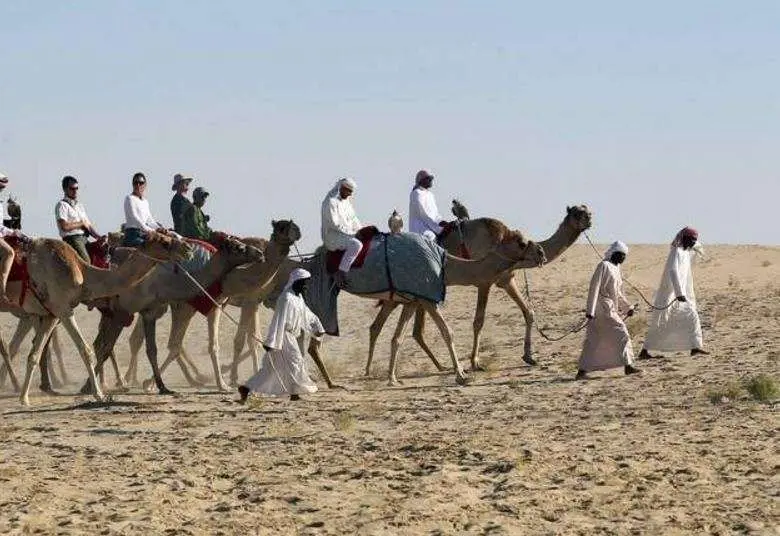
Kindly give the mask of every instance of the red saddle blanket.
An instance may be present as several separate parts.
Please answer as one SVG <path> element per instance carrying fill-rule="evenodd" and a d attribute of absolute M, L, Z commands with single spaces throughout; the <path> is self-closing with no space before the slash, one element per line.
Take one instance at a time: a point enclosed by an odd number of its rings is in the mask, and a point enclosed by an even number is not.
<path fill-rule="evenodd" d="M 355 235 L 357 239 L 361 241 L 362 246 L 360 251 L 351 268 L 360 268 L 365 261 L 371 241 L 377 235 L 381 232 L 374 226 L 369 226 L 361 229 Z M 329 274 L 333 274 L 337 272 L 341 261 L 346 250 L 326 251 L 326 269 Z"/>
<path fill-rule="evenodd" d="M 110 269 L 109 252 L 107 244 L 103 241 L 92 241 L 86 243 L 86 248 L 90 258 L 90 264 L 98 268 Z"/>
<path fill-rule="evenodd" d="M 458 220 L 448 222 L 444 227 L 443 227 L 436 240 L 438 244 L 444 247 L 444 243 L 448 236 L 454 232 L 457 232 L 460 224 Z M 466 259 L 471 259 L 472 257 L 468 248 L 462 238 L 462 236 L 459 236 L 459 242 L 456 254 L 459 257 Z"/>
<path fill-rule="evenodd" d="M 28 268 L 28 262 L 26 256 L 20 255 L 21 242 L 19 238 L 15 237 L 5 237 L 6 242 L 14 249 L 15 253 L 14 259 L 9 273 L 8 282 L 21 282 L 21 288 L 19 298 L 19 305 L 23 306 L 30 284 L 30 276 Z"/>

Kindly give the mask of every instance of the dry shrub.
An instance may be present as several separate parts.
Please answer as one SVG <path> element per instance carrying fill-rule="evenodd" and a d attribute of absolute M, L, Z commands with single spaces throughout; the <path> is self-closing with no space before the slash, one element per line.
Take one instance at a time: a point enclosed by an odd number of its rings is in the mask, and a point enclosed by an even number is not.
<path fill-rule="evenodd" d="M 767 402 L 772 401 L 780 397 L 780 387 L 774 378 L 767 374 L 760 374 L 745 381 L 744 386 L 754 399 L 761 402 Z"/>
<path fill-rule="evenodd" d="M 354 430 L 357 422 L 357 418 L 348 410 L 339 412 L 334 416 L 334 425 L 335 429 L 341 432 L 348 433 Z"/>
<path fill-rule="evenodd" d="M 743 389 L 739 384 L 734 382 L 726 385 L 708 389 L 706 395 L 709 400 L 712 404 L 719 404 L 734 401 L 741 397 L 743 393 Z"/>
<path fill-rule="evenodd" d="M 765 268 L 770 266 L 773 264 L 768 260 L 764 260 L 761 264 L 761 266 Z"/>

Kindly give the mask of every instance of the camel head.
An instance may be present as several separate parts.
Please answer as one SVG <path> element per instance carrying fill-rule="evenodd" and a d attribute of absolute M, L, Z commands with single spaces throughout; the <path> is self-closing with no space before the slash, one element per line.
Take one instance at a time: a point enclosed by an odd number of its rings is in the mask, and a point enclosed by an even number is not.
<path fill-rule="evenodd" d="M 211 242 L 217 247 L 220 252 L 224 254 L 230 259 L 229 263 L 236 266 L 256 262 L 264 262 L 265 258 L 264 253 L 258 248 L 254 246 L 248 245 L 235 237 L 219 232 L 212 233 Z"/>
<path fill-rule="evenodd" d="M 590 228 L 592 223 L 592 215 L 587 205 L 583 205 L 567 206 L 567 215 L 564 222 L 580 233 Z"/>
<path fill-rule="evenodd" d="M 148 231 L 144 244 L 135 249 L 150 258 L 163 262 L 179 262 L 190 258 L 194 252 L 193 247 L 182 239 L 152 231 Z"/>
<path fill-rule="evenodd" d="M 542 246 L 537 243 L 526 238 L 524 234 L 520 231 L 509 231 L 502 241 L 499 246 L 499 251 L 501 255 L 518 262 L 523 261 L 529 261 L 534 263 L 538 266 L 543 265 L 546 261 L 546 257 Z"/>
<path fill-rule="evenodd" d="M 271 240 L 283 247 L 288 248 L 301 238 L 301 231 L 297 224 L 295 224 L 293 220 L 272 220 L 272 230 Z"/>

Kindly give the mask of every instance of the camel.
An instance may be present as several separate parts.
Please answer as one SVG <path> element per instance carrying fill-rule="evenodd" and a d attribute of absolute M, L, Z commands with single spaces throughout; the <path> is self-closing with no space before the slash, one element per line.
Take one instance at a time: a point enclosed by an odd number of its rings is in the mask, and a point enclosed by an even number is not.
<path fill-rule="evenodd" d="M 76 345 L 93 383 L 97 386 L 94 369 L 91 363 L 93 352 L 84 339 L 75 320 L 74 309 L 78 304 L 114 296 L 137 287 L 152 271 L 159 261 L 182 260 L 191 254 L 190 246 L 179 240 L 156 233 L 150 233 L 145 245 L 128 258 L 127 262 L 115 270 L 105 270 L 96 268 L 81 260 L 72 248 L 60 240 L 41 238 L 32 240 L 25 248 L 32 291 L 21 306 L 22 313 L 35 317 L 35 335 L 29 356 L 24 381 L 21 389 L 20 402 L 24 405 L 29 405 L 29 391 L 33 371 L 40 358 L 43 344 L 47 341 L 58 321 L 64 326 Z M 10 283 L 8 289 L 11 299 L 18 299 L 21 294 L 21 283 Z M 100 401 L 103 397 L 102 392 L 97 387 L 93 394 Z M 7 362 L 9 372 L 15 384 L 11 363 Z"/>
<path fill-rule="evenodd" d="M 532 357 L 532 342 L 531 337 L 534 318 L 534 313 L 522 297 L 516 277 L 519 269 L 533 268 L 539 266 L 531 260 L 527 259 L 493 280 L 479 279 L 458 283 L 467 286 L 476 286 L 478 290 L 477 306 L 473 322 L 473 344 L 470 363 L 473 370 L 482 370 L 478 357 L 481 331 L 484 324 L 485 315 L 490 289 L 494 284 L 504 290 L 519 306 L 524 316 L 526 325 L 523 360 L 530 365 L 535 365 L 536 361 Z M 443 245 L 450 253 L 459 252 L 464 244 L 473 258 L 479 258 L 494 250 L 500 243 L 507 230 L 506 226 L 498 220 L 487 218 L 462 221 L 460 232 L 452 232 L 445 239 Z M 591 213 L 586 205 L 567 207 L 565 217 L 553 235 L 538 244 L 543 248 L 548 263 L 557 258 L 578 239 L 581 233 L 591 227 Z M 382 307 L 370 328 L 369 353 L 365 371 L 367 377 L 370 373 L 370 369 L 377 339 L 387 319 L 398 304 L 391 302 L 383 302 Z M 413 336 L 415 340 L 439 370 L 444 370 L 424 340 L 424 311 L 420 310 L 416 312 Z"/>
<path fill-rule="evenodd" d="M 467 260 L 447 253 L 444 272 L 445 284 L 463 284 L 462 281 L 491 281 L 520 262 L 529 262 L 536 266 L 545 263 L 545 255 L 542 247 L 525 239 L 521 233 L 507 230 L 501 245 L 479 260 Z M 392 300 L 393 304 L 403 304 L 404 308 L 393 337 L 390 374 L 388 380 L 390 385 L 394 385 L 398 382 L 395 376 L 395 361 L 400 348 L 405 328 L 413 312 L 418 308 L 429 314 L 434 320 L 448 348 L 455 370 L 456 382 L 462 385 L 467 382 L 467 378 L 460 365 L 452 341 L 452 333 L 437 304 L 423 299 L 414 298 L 394 293 L 382 293 L 381 295 L 352 293 L 357 296 L 370 299 Z M 296 268 L 305 267 L 305 263 L 288 260 L 281 266 L 276 279 L 278 285 L 283 285 L 291 271 Z M 246 356 L 241 356 L 237 350 L 234 355 L 240 357 L 231 364 L 231 378 L 237 377 L 237 367 Z M 241 324 L 248 332 L 252 327 Z M 246 317 L 242 313 L 242 321 Z M 308 351 L 314 351 L 311 346 Z"/>
<path fill-rule="evenodd" d="M 155 383 L 159 394 L 175 394 L 166 387 L 161 375 L 157 360 L 156 329 L 157 321 L 165 314 L 170 303 L 189 300 L 199 295 L 202 291 L 184 274 L 162 267 L 156 271 L 132 292 L 120 294 L 117 299 L 112 301 L 110 313 L 102 311 L 98 334 L 94 343 L 97 354 L 97 371 L 101 371 L 104 361 L 109 358 L 119 336 L 124 329 L 123 317 L 140 311 L 146 345 L 147 357 L 152 368 Z M 198 284 L 206 288 L 219 281 L 223 281 L 227 273 L 239 266 L 251 263 L 262 263 L 265 257 L 261 250 L 226 235 L 218 234 L 214 237 L 218 245 L 218 249 L 203 268 L 193 275 Z M 212 363 L 217 377 L 218 386 L 225 388 L 220 372 L 217 352 L 219 343 L 214 336 L 218 331 L 219 314 L 216 307 L 208 317 Z M 82 388 L 82 392 L 90 392 L 94 385 L 91 378 Z"/>
<path fill-rule="evenodd" d="M 211 312 L 219 318 L 221 308 L 229 299 L 244 298 L 262 299 L 272 290 L 275 277 L 283 261 L 287 258 L 290 248 L 301 236 L 300 230 L 294 221 L 273 221 L 273 231 L 270 240 L 259 238 L 244 238 L 244 243 L 253 245 L 265 253 L 265 262 L 254 263 L 238 267 L 230 271 L 222 281 L 222 292 L 217 302 L 221 305 Z M 187 356 L 183 348 L 183 341 L 186 330 L 196 311 L 187 301 L 171 302 L 172 324 L 168 347 L 169 356 L 159 369 L 162 373 L 174 360 L 178 360 L 186 379 L 193 385 L 197 385 L 200 381 L 193 381 L 193 376 L 187 372 L 187 366 L 193 368 L 195 377 L 201 376 L 194 364 Z M 138 353 L 143 337 L 136 329 L 130 339 L 131 347 L 131 361 L 128 371 L 128 376 L 134 376 L 137 362 L 134 358 Z M 218 363 L 217 353 L 218 333 L 210 333 L 210 351 L 213 363 Z M 229 387 L 223 383 L 221 374 L 215 370 L 219 390 L 230 391 Z M 143 382 L 144 390 L 151 387 L 153 379 L 148 379 Z M 329 386 L 333 385 L 325 370 L 325 375 Z M 318 353 L 314 361 L 322 362 Z M 218 319 L 214 324 L 218 327 Z"/>

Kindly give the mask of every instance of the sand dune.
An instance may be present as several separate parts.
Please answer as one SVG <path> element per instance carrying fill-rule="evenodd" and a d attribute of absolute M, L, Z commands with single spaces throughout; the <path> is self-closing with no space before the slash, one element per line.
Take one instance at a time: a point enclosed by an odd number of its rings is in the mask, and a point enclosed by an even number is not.
<path fill-rule="evenodd" d="M 394 314 L 379 343 L 372 379 L 362 378 L 374 303 L 347 296 L 341 302 L 343 336 L 325 343 L 326 358 L 336 380 L 348 390 L 324 390 L 302 401 L 254 400 L 246 408 L 233 403 L 235 396 L 188 388 L 174 366 L 165 376 L 181 395 L 163 398 L 140 393 L 117 394 L 111 404 L 94 404 L 88 397 L 32 395 L 32 408 L 22 408 L 8 384 L 0 391 L 0 533 L 181 534 L 596 534 L 732 534 L 780 534 L 778 424 L 778 404 L 754 402 L 747 394 L 712 401 L 710 396 L 761 372 L 780 378 L 780 247 L 710 246 L 695 271 L 706 344 L 713 354 L 695 358 L 683 355 L 641 364 L 642 376 L 625 378 L 619 370 L 594 374 L 592 381 L 572 382 L 582 334 L 553 343 L 534 338 L 539 367 L 527 367 L 521 360 L 524 327 L 519 309 L 500 291 L 492 292 L 481 349 L 488 372 L 474 374 L 471 386 L 456 387 L 452 374 L 435 370 L 409 337 L 399 360 L 400 387 L 387 388 L 385 379 Z M 577 245 L 551 265 L 529 273 L 538 322 L 553 328 L 573 325 L 582 318 L 588 279 L 597 260 L 589 246 Z M 666 255 L 667 246 L 633 246 L 623 274 L 651 297 Z M 444 313 L 454 329 L 460 358 L 467 364 L 475 294 L 473 289 L 456 288 L 450 290 Z M 208 373 L 205 322 L 198 317 L 185 345 Z M 66 355 L 73 393 L 86 375 L 74 347 L 68 343 Z M 224 320 L 221 341 L 223 363 L 231 357 L 233 327 Z M 97 315 L 81 309 L 77 317 L 90 340 L 95 334 Z M 638 351 L 647 314 L 643 312 L 630 326 Z M 443 346 L 430 326 L 426 335 L 443 363 L 449 363 Z M 2 318 L 2 333 L 8 341 L 15 325 L 7 315 Z M 128 352 L 124 339 L 117 351 L 121 363 L 127 364 Z M 165 321 L 158 342 L 164 350 L 168 325 Z"/>

